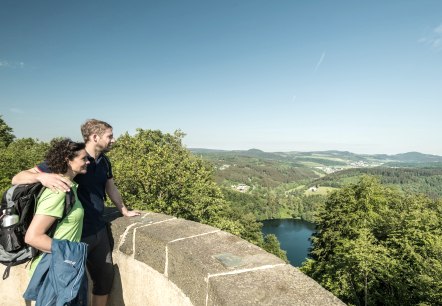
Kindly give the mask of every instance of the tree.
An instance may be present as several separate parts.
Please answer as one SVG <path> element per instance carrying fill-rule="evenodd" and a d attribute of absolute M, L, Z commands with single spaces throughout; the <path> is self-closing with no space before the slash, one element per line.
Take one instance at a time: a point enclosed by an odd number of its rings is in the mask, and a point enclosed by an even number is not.
<path fill-rule="evenodd" d="M 287 256 L 286 255 L 286 251 L 280 249 L 280 244 L 277 238 L 274 234 L 266 234 L 264 238 L 264 242 L 263 249 L 264 249 L 268 252 L 273 254 L 288 262 Z"/>
<path fill-rule="evenodd" d="M 9 127 L 3 119 L 1 114 L 0 116 L 0 145 L 3 144 L 4 146 L 8 146 L 15 138 L 15 135 L 13 134 L 13 130 L 10 126 Z"/>
<path fill-rule="evenodd" d="M 442 214 L 441 201 L 434 201 L 423 195 L 404 195 L 396 190 L 383 186 L 373 177 L 364 176 L 358 183 L 347 186 L 331 194 L 318 214 L 317 231 L 312 240 L 313 244 L 309 260 L 303 265 L 302 270 L 350 305 L 437 305 L 442 299 L 442 251 Z"/>
<path fill-rule="evenodd" d="M 49 143 L 40 142 L 30 138 L 21 138 L 23 139 L 18 139 L 12 142 L 7 146 L 0 146 L 0 190 L 4 191 L 11 186 L 11 180 L 14 175 L 22 170 L 31 168 L 37 164 L 37 163 L 42 161 L 46 152 L 49 147 Z"/>
<path fill-rule="evenodd" d="M 172 215 L 199 222 L 211 222 L 217 218 L 219 211 L 224 204 L 220 191 L 212 178 L 212 170 L 204 165 L 203 161 L 195 157 L 181 145 L 182 132 L 178 131 L 173 134 L 164 134 L 160 131 L 138 129 L 136 135 L 130 136 L 126 133 L 119 138 L 114 149 L 110 152 L 109 156 L 112 160 L 115 179 L 126 201 L 135 208 L 142 209 L 147 209 Z"/>

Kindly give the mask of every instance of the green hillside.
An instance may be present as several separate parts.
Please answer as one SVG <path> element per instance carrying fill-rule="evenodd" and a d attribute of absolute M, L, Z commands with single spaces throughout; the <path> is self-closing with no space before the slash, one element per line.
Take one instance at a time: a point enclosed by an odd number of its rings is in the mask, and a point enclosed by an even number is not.
<path fill-rule="evenodd" d="M 404 190 L 413 190 L 419 192 L 439 194 L 438 190 L 433 190 L 439 182 L 438 176 L 442 173 L 442 157 L 414 152 L 392 155 L 360 155 L 344 151 L 300 152 L 265 152 L 255 149 L 244 151 L 225 151 L 201 149 L 190 149 L 193 153 L 212 163 L 216 171 L 216 179 L 218 183 L 223 184 L 240 183 L 263 187 L 275 187 L 285 184 L 305 184 L 307 189 L 312 184 L 322 184 L 332 187 L 340 187 L 349 182 L 354 182 L 357 177 L 366 174 L 380 177 L 383 183 L 394 185 L 421 185 L 413 188 L 409 186 Z"/>
<path fill-rule="evenodd" d="M 258 219 L 279 218 L 301 218 L 311 221 L 318 205 L 324 202 L 327 195 L 332 191 L 357 182 L 364 175 L 368 175 L 378 177 L 381 183 L 391 186 L 405 194 L 416 194 L 421 193 L 433 198 L 442 198 L 442 157 L 414 152 L 394 155 L 360 155 L 344 151 L 302 152 L 265 152 L 255 149 L 244 151 L 228 151 L 197 149 L 191 149 L 192 152 L 211 163 L 215 171 L 215 180 L 223 189 L 224 196 L 242 213 L 253 213 Z"/>

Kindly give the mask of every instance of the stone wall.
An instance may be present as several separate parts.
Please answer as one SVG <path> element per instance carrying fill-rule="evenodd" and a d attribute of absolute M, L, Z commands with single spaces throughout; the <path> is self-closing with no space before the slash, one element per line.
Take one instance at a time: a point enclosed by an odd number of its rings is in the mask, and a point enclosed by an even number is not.
<path fill-rule="evenodd" d="M 341 301 L 295 268 L 273 255 L 235 236 L 206 225 L 155 213 L 147 213 L 135 218 L 118 218 L 112 222 L 112 229 L 115 240 L 114 258 L 120 272 L 112 299 L 112 305 L 265 305 L 344 305 Z M 143 269 L 148 272 L 142 278 L 138 273 Z"/>
<path fill-rule="evenodd" d="M 112 230 L 115 243 L 113 253 L 116 274 L 112 293 L 110 297 L 109 306 L 170 305 L 292 305 L 344 305 L 341 301 L 295 268 L 273 255 L 235 236 L 206 225 L 155 213 L 144 213 L 141 217 L 128 218 L 120 217 L 118 212 L 110 210 L 107 216 L 112 222 Z M 10 297 L 2 300 L 1 305 L 26 305 L 20 297 L 26 286 L 27 278 L 23 265 L 12 269 L 10 278 L 0 284 L 0 295 Z"/>

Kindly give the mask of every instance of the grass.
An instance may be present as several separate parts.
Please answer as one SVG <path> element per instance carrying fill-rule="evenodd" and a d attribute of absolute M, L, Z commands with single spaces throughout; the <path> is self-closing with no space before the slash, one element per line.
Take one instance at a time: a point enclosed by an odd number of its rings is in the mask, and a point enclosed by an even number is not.
<path fill-rule="evenodd" d="M 329 187 L 318 187 L 316 191 L 307 190 L 303 193 L 307 196 L 314 195 L 326 195 L 334 190 L 338 189 L 337 188 Z"/>

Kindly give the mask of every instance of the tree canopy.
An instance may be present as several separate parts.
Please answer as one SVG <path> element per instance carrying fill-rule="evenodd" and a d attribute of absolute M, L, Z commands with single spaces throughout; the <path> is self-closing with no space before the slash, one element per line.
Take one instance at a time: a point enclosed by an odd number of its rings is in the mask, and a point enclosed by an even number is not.
<path fill-rule="evenodd" d="M 396 190 L 382 185 L 373 177 L 365 176 L 358 183 L 347 186 L 331 194 L 318 214 L 317 231 L 312 240 L 311 259 L 304 264 L 302 270 L 350 305 L 438 305 L 442 299 L 442 202 L 433 200 L 423 195 L 404 195 Z"/>
<path fill-rule="evenodd" d="M 11 180 L 14 175 L 20 171 L 26 169 L 33 167 L 37 162 L 41 161 L 48 147 L 47 143 L 40 142 L 31 138 L 24 138 L 16 139 L 15 135 L 13 135 L 13 129 L 7 125 L 0 114 L 0 191 L 2 192 L 11 186 Z"/>
<path fill-rule="evenodd" d="M 0 117 L 0 146 L 2 145 L 7 146 L 15 139 L 15 135 L 13 133 L 13 129 L 8 125 L 7 125 L 5 121 L 3 119 L 1 114 Z"/>
<path fill-rule="evenodd" d="M 209 222 L 216 219 L 223 202 L 220 191 L 212 179 L 210 168 L 205 167 L 203 161 L 194 157 L 181 144 L 182 133 L 178 131 L 173 134 L 164 134 L 160 131 L 138 129 L 136 135 L 131 136 L 127 133 L 119 137 L 115 147 L 109 154 L 112 161 L 114 176 L 123 196 L 134 208 L 151 210 L 181 217 L 189 220 Z"/>

